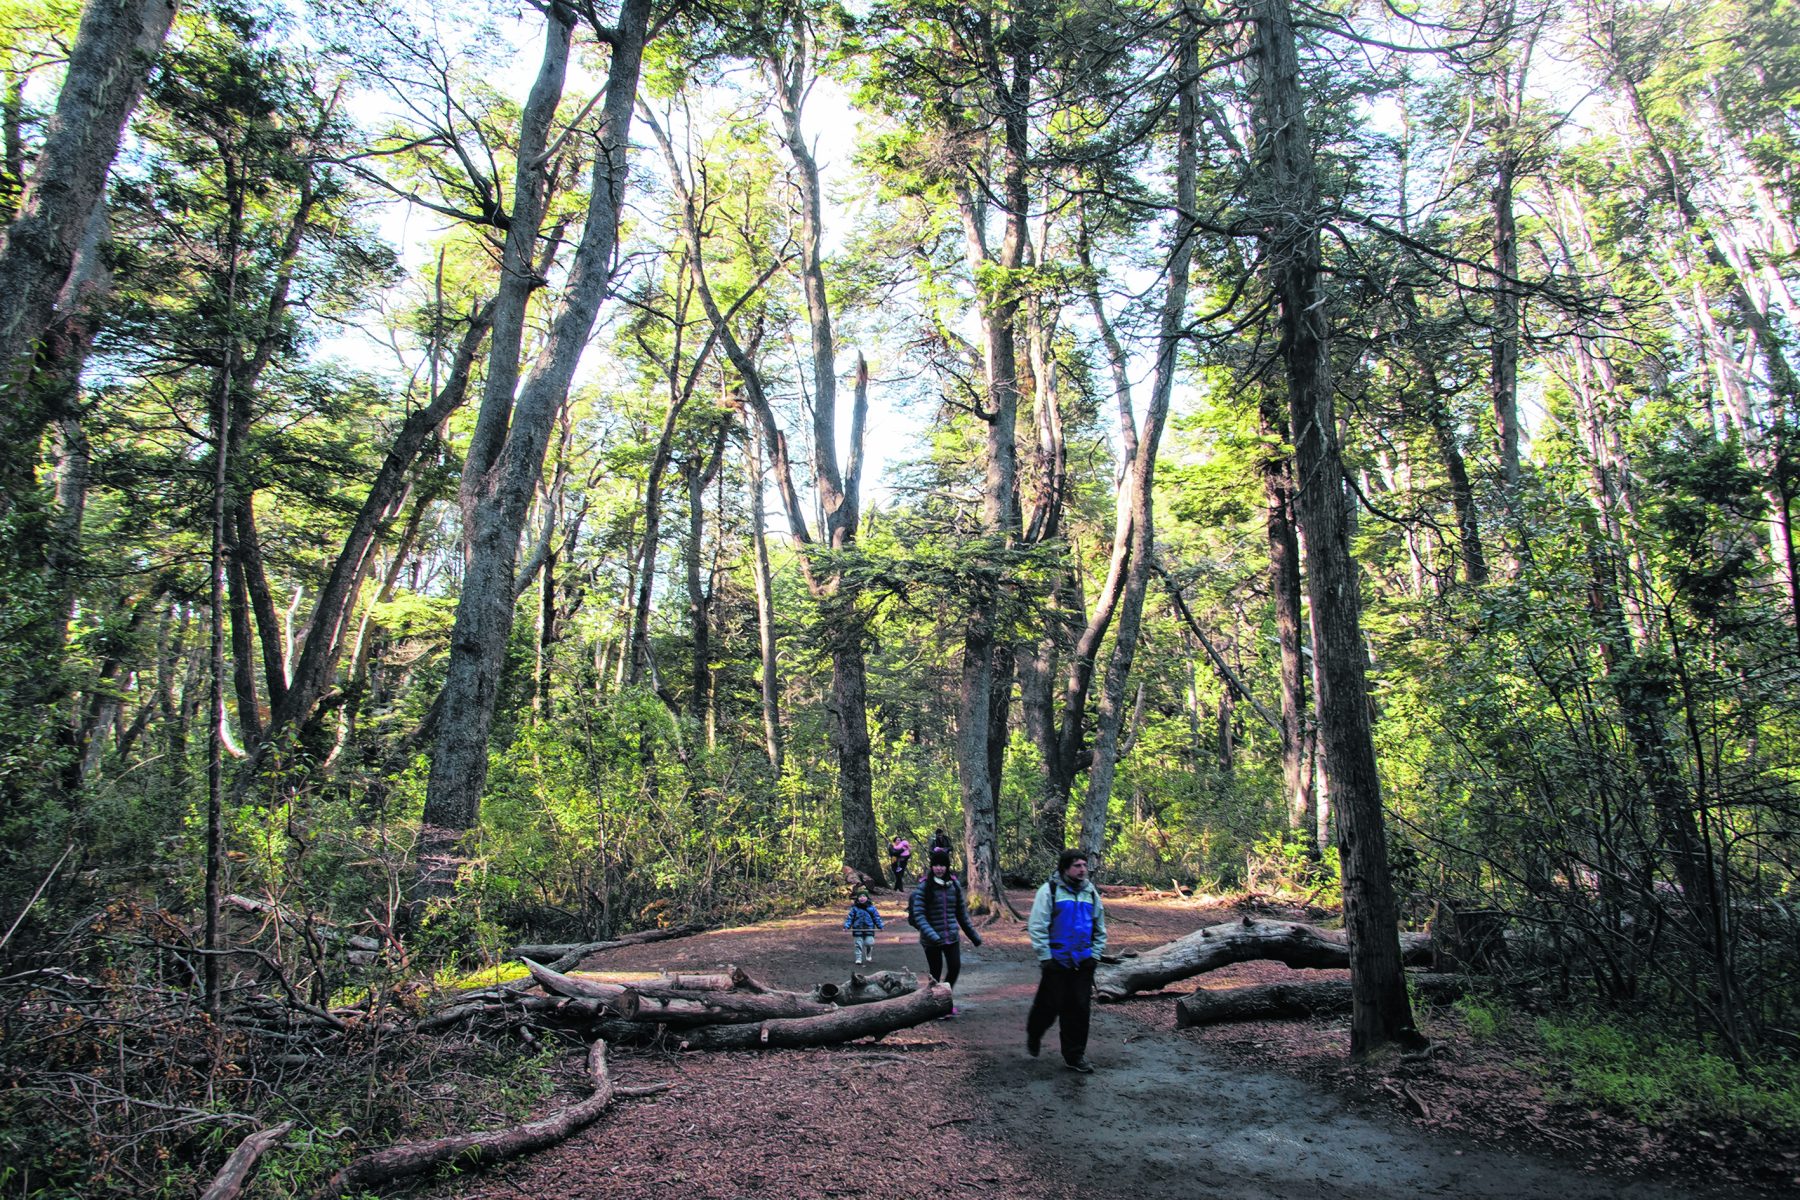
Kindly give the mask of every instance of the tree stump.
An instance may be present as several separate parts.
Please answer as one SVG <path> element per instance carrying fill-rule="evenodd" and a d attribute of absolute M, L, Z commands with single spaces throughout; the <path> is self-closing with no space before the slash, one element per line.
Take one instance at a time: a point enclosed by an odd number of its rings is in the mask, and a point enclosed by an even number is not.
<path fill-rule="evenodd" d="M 1438 972 L 1490 973 L 1505 964 L 1507 958 L 1506 917 L 1500 910 L 1484 907 L 1474 901 L 1447 899 L 1437 901 L 1429 927 L 1432 951 L 1432 969 Z"/>

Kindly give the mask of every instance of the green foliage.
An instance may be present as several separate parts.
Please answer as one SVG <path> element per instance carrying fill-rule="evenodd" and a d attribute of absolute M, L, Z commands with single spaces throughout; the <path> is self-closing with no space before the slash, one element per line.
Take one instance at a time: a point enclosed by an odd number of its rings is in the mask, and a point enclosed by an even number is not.
<path fill-rule="evenodd" d="M 1567 1090 L 1579 1102 L 1600 1104 L 1645 1122 L 1702 1124 L 1717 1120 L 1739 1121 L 1773 1131 L 1800 1130 L 1800 1087 L 1791 1063 L 1778 1061 L 1742 1068 L 1704 1046 L 1668 1039 L 1658 1032 L 1599 1021 L 1544 1018 L 1536 1022 L 1536 1031 L 1547 1049 L 1568 1073 Z"/>
<path fill-rule="evenodd" d="M 1472 1038 L 1479 1043 L 1493 1041 L 1500 1033 L 1505 1017 L 1503 1013 L 1491 1004 L 1474 997 L 1465 996 L 1454 1003 L 1453 1007 Z"/>

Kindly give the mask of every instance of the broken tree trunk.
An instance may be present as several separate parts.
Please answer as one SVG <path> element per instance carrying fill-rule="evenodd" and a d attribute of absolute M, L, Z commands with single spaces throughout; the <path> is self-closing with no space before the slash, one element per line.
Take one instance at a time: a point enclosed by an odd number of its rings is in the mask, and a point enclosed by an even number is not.
<path fill-rule="evenodd" d="M 1352 1011 L 1351 985 L 1346 981 L 1317 981 L 1219 989 L 1202 989 L 1176 1001 L 1176 1024 L 1178 1028 L 1237 1021 L 1301 1018 Z M 1466 990 L 1466 980 L 1461 975 L 1415 974 L 1407 976 L 1410 993 L 1416 998 L 1438 1002 L 1458 999 Z"/>
<path fill-rule="evenodd" d="M 728 1024 L 824 1015 L 832 1011 L 832 1006 L 799 993 L 763 990 L 745 975 L 741 978 L 759 989 L 753 992 L 724 991 L 715 986 L 721 980 L 729 983 L 740 974 L 696 976 L 665 975 L 644 983 L 614 983 L 561 974 L 526 959 L 532 978 L 548 993 L 565 997 L 596 999 L 613 1010 L 613 1015 L 626 1020 L 658 1024 L 690 1026 L 718 1023 Z M 669 980 L 698 979 L 706 986 L 691 990 L 664 986 Z"/>
<path fill-rule="evenodd" d="M 485 1165 L 553 1145 L 596 1121 L 615 1095 L 636 1096 L 666 1090 L 667 1084 L 642 1088 L 615 1088 L 606 1069 L 604 1040 L 594 1042 L 586 1061 L 593 1091 L 589 1098 L 539 1120 L 503 1130 L 453 1136 L 398 1145 L 354 1159 L 314 1193 L 314 1200 L 330 1200 L 345 1194 L 370 1190 L 452 1164 L 460 1168 Z"/>
<path fill-rule="evenodd" d="M 1503 911 L 1467 901 L 1441 899 L 1436 905 L 1429 929 L 1434 953 L 1433 968 L 1441 972 L 1465 970 L 1484 974 L 1504 965 L 1507 958 L 1506 919 Z"/>
<path fill-rule="evenodd" d="M 202 1194 L 200 1200 L 236 1200 L 261 1155 L 278 1142 L 293 1128 L 293 1122 L 289 1121 L 248 1135 L 231 1154 L 222 1168 Z"/>
<path fill-rule="evenodd" d="M 953 1004 L 949 987 L 935 985 L 897 998 L 835 1009 L 826 1015 L 770 1020 L 755 1024 L 714 1024 L 679 1033 L 681 1048 L 697 1050 L 737 1050 L 799 1048 L 835 1044 L 882 1035 L 948 1014 Z M 644 1022 L 606 1021 L 599 1026 L 600 1035 L 610 1040 L 651 1041 L 659 1028 Z"/>
<path fill-rule="evenodd" d="M 868 974 L 854 973 L 843 984 L 823 983 L 815 987 L 812 994 L 814 1000 L 839 1006 L 847 1006 L 877 1002 L 916 991 L 920 985 L 914 972 L 889 970 Z"/>
<path fill-rule="evenodd" d="M 1240 922 L 1206 927 L 1134 959 L 1098 970 L 1095 977 L 1095 993 L 1101 1000 L 1117 1000 L 1138 992 L 1157 990 L 1168 983 L 1238 962 L 1266 959 L 1282 962 L 1291 967 L 1347 969 L 1351 963 L 1344 933 L 1296 923 L 1259 921 L 1247 918 Z M 1406 965 L 1427 965 L 1431 952 L 1429 935 L 1401 933 L 1400 938 L 1403 960 Z"/>

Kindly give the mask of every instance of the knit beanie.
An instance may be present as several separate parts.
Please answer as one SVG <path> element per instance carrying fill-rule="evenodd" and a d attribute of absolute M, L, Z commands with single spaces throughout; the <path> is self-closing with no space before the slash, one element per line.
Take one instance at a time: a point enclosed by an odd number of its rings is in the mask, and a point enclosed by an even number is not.
<path fill-rule="evenodd" d="M 950 852 L 942 847 L 931 850 L 930 857 L 930 865 L 934 867 L 941 865 L 948 867 L 951 861 Z"/>

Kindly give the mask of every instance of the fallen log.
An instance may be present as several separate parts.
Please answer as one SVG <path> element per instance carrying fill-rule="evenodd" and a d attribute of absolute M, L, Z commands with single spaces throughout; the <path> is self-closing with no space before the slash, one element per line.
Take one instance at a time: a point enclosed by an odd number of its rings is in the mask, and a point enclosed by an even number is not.
<path fill-rule="evenodd" d="M 822 1016 L 836 1011 L 834 1005 L 818 1002 L 807 996 L 790 992 L 774 992 L 756 995 L 744 995 L 729 993 L 702 993 L 692 997 L 640 997 L 635 1011 L 628 1019 L 642 1023 L 657 1023 L 683 1027 L 714 1024 L 740 1024 L 771 1020 Z"/>
<path fill-rule="evenodd" d="M 606 941 L 580 943 L 522 944 L 512 948 L 509 956 L 520 958 L 528 957 L 540 961 L 548 961 L 547 965 L 556 970 L 566 970 L 593 953 L 626 946 L 637 945 L 690 936 L 705 931 L 706 927 L 696 922 L 663 929 L 649 930 Z"/>
<path fill-rule="evenodd" d="M 616 1096 L 646 1095 L 667 1089 L 668 1084 L 642 1088 L 617 1088 L 612 1084 L 605 1062 L 606 1042 L 597 1040 L 590 1049 L 586 1066 L 594 1089 L 590 1097 L 539 1120 L 502 1130 L 452 1136 L 413 1143 L 403 1143 L 361 1157 L 344 1166 L 314 1193 L 314 1200 L 332 1200 L 345 1194 L 371 1190 L 452 1164 L 460 1168 L 486 1165 L 552 1145 L 593 1123 Z"/>
<path fill-rule="evenodd" d="M 917 991 L 919 987 L 917 976 L 909 970 L 888 970 L 868 974 L 854 973 L 843 984 L 821 983 L 813 989 L 812 998 L 822 1003 L 845 1006 L 878 1002 Z"/>
<path fill-rule="evenodd" d="M 940 984 L 904 996 L 838 1009 L 826 1015 L 765 1021 L 757 1025 L 714 1025 L 690 1031 L 684 1039 L 690 1049 L 722 1049 L 795 1048 L 833 1044 L 882 1035 L 948 1014 L 953 1006 L 952 990 Z"/>
<path fill-rule="evenodd" d="M 1348 969 L 1350 959 L 1344 933 L 1291 922 L 1258 921 L 1248 917 L 1238 922 L 1205 927 L 1125 963 L 1103 966 L 1095 973 L 1095 995 L 1104 1001 L 1121 999 L 1134 993 L 1156 990 L 1169 983 L 1238 962 L 1267 959 L 1298 968 Z M 1402 961 L 1407 965 L 1426 965 L 1432 955 L 1429 934 L 1401 933 Z"/>
<path fill-rule="evenodd" d="M 739 993 L 710 990 L 686 992 L 660 988 L 655 995 L 640 990 L 637 985 L 611 983 L 560 974 L 528 959 L 524 960 L 532 977 L 546 992 L 560 996 L 595 1000 L 612 1010 L 611 1015 L 625 1020 L 688 1027 L 714 1023 L 737 1024 L 776 1019 L 826 1015 L 834 1006 L 794 992 Z"/>
<path fill-rule="evenodd" d="M 1352 1008 L 1351 984 L 1346 981 L 1317 981 L 1216 989 L 1201 989 L 1176 1001 L 1176 1026 L 1180 1028 L 1237 1021 L 1302 1018 L 1346 1012 Z M 1406 976 L 1413 996 L 1439 1002 L 1457 999 L 1467 990 L 1464 976 L 1441 974 L 1415 974 Z"/>
<path fill-rule="evenodd" d="M 588 998 L 597 1000 L 614 1008 L 616 1015 L 629 1019 L 635 1009 L 637 996 L 622 984 L 607 983 L 565 974 L 524 957 L 523 961 L 532 979 L 548 993 L 573 998 Z"/>
<path fill-rule="evenodd" d="M 233 1152 L 201 1196 L 199 1200 L 236 1200 L 262 1154 L 279 1141 L 293 1128 L 293 1122 L 287 1121 L 248 1135 Z"/>
<path fill-rule="evenodd" d="M 921 1024 L 951 1012 L 952 992 L 941 984 L 898 997 L 834 1010 L 824 1015 L 770 1020 L 754 1024 L 714 1024 L 668 1034 L 679 1048 L 695 1050 L 740 1050 L 798 1048 L 835 1044 L 873 1037 Z M 644 1022 L 605 1020 L 595 1026 L 595 1033 L 609 1041 L 645 1044 L 663 1038 L 663 1027 Z"/>

